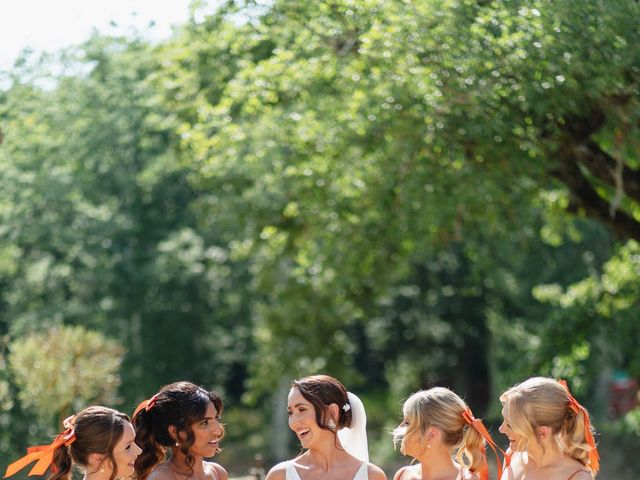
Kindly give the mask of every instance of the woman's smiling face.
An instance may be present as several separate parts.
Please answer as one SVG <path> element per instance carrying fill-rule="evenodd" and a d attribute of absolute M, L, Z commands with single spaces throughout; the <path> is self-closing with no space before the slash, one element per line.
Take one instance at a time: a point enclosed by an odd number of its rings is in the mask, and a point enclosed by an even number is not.
<path fill-rule="evenodd" d="M 420 436 L 417 431 L 410 432 L 410 420 L 405 416 L 402 422 L 396 428 L 395 432 L 402 437 L 400 449 L 401 453 L 408 456 L 415 457 L 419 456 L 424 450 L 424 446 L 421 445 Z"/>
<path fill-rule="evenodd" d="M 209 401 L 206 412 L 204 417 L 190 426 L 194 437 L 194 441 L 189 450 L 192 455 L 205 458 L 213 457 L 219 451 L 219 443 L 224 435 L 224 428 L 220 422 L 220 417 L 213 403 Z"/>
<path fill-rule="evenodd" d="M 502 411 L 503 421 L 498 430 L 509 438 L 509 449 L 514 452 L 517 448 L 518 441 L 517 437 L 515 433 L 512 429 L 509 420 L 508 410 L 506 405 L 503 405 Z"/>
<path fill-rule="evenodd" d="M 131 477 L 134 473 L 134 463 L 137 457 L 142 451 L 134 441 L 135 439 L 135 433 L 133 427 L 129 422 L 125 422 L 123 434 L 121 438 L 114 447 L 112 456 L 117 469 L 117 475 L 120 477 Z M 109 462 L 104 462 L 105 467 L 109 467 Z"/>
<path fill-rule="evenodd" d="M 321 441 L 328 435 L 333 436 L 332 433 L 320 427 L 316 420 L 316 414 L 314 406 L 307 400 L 303 397 L 298 388 L 294 387 L 289 393 L 287 410 L 289 418 L 289 426 L 296 434 L 303 448 L 308 448 L 319 440 Z"/>

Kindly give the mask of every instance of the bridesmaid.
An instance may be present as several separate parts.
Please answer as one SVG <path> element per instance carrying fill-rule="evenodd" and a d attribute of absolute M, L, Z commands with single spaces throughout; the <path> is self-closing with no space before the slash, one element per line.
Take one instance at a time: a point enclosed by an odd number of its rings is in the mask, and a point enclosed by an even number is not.
<path fill-rule="evenodd" d="M 502 413 L 504 420 L 499 430 L 509 438 L 509 451 L 512 460 L 502 476 L 503 480 L 592 480 L 596 475 L 599 468 L 599 459 L 588 412 L 571 394 L 566 383 L 549 378 L 533 377 L 515 386 L 503 393 L 500 398 L 503 405 Z"/>
<path fill-rule="evenodd" d="M 413 457 L 419 463 L 399 469 L 394 476 L 394 480 L 425 480 L 429 479 L 450 480 L 488 480 L 487 461 L 484 448 L 486 440 L 497 455 L 496 446 L 480 420 L 475 419 L 469 408 L 461 398 L 449 389 L 441 387 L 435 387 L 428 390 L 419 391 L 410 396 L 403 405 L 403 422 L 393 431 L 394 443 L 400 443 L 401 453 Z"/>
<path fill-rule="evenodd" d="M 74 463 L 84 471 L 84 480 L 114 480 L 118 477 L 130 477 L 134 472 L 134 463 L 141 451 L 134 441 L 135 432 L 126 414 L 101 406 L 91 406 L 64 421 L 64 429 L 50 445 L 31 447 L 28 454 L 10 465 L 5 473 L 5 477 L 11 476 L 33 462 L 37 462 L 28 475 L 44 475 L 50 466 L 52 468 L 47 480 L 70 480 L 72 467 Z"/>
<path fill-rule="evenodd" d="M 347 392 L 346 388 L 336 379 L 327 375 L 316 375 L 293 381 L 288 398 L 289 427 L 294 431 L 305 451 L 294 459 L 280 463 L 271 469 L 265 480 L 387 480 L 384 472 L 378 467 L 368 462 L 366 431 L 366 419 L 364 407 L 357 396 Z"/>
<path fill-rule="evenodd" d="M 139 405 L 132 417 L 136 432 L 136 441 L 143 450 L 135 464 L 135 470 L 138 480 L 228 480 L 228 474 L 221 465 L 203 460 L 213 456 L 220 451 L 220 442 L 224 436 L 224 428 L 220 420 L 223 409 L 222 399 L 215 393 L 204 389 L 190 382 L 177 382 L 165 386 L 156 394 Z M 171 452 L 169 459 L 165 456 Z"/>

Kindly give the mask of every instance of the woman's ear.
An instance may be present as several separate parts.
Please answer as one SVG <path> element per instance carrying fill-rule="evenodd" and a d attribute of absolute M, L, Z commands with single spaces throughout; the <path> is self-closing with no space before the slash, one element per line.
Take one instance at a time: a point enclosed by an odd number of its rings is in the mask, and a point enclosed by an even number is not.
<path fill-rule="evenodd" d="M 436 439 L 440 437 L 441 431 L 433 425 L 429 427 L 428 428 L 425 436 L 427 441 L 429 442 Z"/>
<path fill-rule="evenodd" d="M 328 423 L 330 418 L 337 426 L 339 422 L 339 410 L 340 410 L 338 405 L 334 403 L 332 403 L 327 407 L 326 412 L 326 416 L 325 423 Z"/>
<path fill-rule="evenodd" d="M 107 457 L 103 454 L 96 453 L 92 453 L 87 456 L 88 466 L 91 472 L 95 472 L 99 470 L 103 465 Z"/>
<path fill-rule="evenodd" d="M 429 426 L 426 432 L 426 435 L 428 441 L 429 441 L 433 440 L 436 435 L 436 430 L 433 426 Z"/>
<path fill-rule="evenodd" d="M 169 435 L 174 442 L 179 442 L 178 431 L 176 427 L 177 426 L 171 425 L 168 426 L 168 431 Z"/>
<path fill-rule="evenodd" d="M 549 438 L 552 434 L 552 430 L 550 427 L 546 426 L 540 426 L 542 427 L 537 427 L 536 432 L 537 437 L 539 441 L 545 440 L 545 439 Z"/>

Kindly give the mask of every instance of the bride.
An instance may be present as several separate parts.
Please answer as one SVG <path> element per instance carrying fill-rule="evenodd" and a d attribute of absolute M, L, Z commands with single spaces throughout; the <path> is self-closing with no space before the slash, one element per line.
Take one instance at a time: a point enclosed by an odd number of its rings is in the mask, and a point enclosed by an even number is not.
<path fill-rule="evenodd" d="M 378 467 L 368 462 L 368 456 L 365 426 L 366 418 L 362 402 L 354 394 L 347 392 L 344 386 L 336 379 L 327 375 L 316 375 L 293 381 L 288 398 L 288 406 L 289 426 L 295 433 L 305 451 L 297 457 L 274 466 L 267 475 L 266 480 L 387 480 L 384 472 Z"/>

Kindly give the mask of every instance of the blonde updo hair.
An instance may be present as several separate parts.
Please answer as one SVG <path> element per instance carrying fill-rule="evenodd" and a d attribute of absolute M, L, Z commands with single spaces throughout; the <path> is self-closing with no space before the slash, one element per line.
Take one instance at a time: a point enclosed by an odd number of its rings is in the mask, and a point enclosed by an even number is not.
<path fill-rule="evenodd" d="M 449 389 L 442 387 L 436 387 L 412 394 L 404 403 L 403 408 L 404 417 L 408 420 L 408 427 L 399 427 L 393 431 L 394 444 L 400 444 L 400 451 L 405 454 L 405 440 L 409 435 L 419 434 L 421 443 L 426 446 L 427 440 L 426 436 L 428 428 L 433 426 L 442 431 L 444 443 L 456 449 L 456 459 L 459 464 L 463 465 L 473 473 L 479 472 L 487 463 L 484 451 L 484 438 L 464 420 L 463 413 L 468 407 L 461 398 Z"/>
<path fill-rule="evenodd" d="M 500 396 L 500 400 L 503 404 L 510 428 L 516 436 L 516 449 L 520 451 L 526 451 L 531 443 L 536 441 L 536 428 L 543 426 L 550 427 L 560 449 L 562 453 L 578 461 L 589 468 L 589 454 L 591 447 L 586 441 L 585 431 L 584 412 L 575 413 L 569 406 L 569 395 L 563 386 L 554 379 L 542 377 L 533 377 L 509 389 Z"/>

